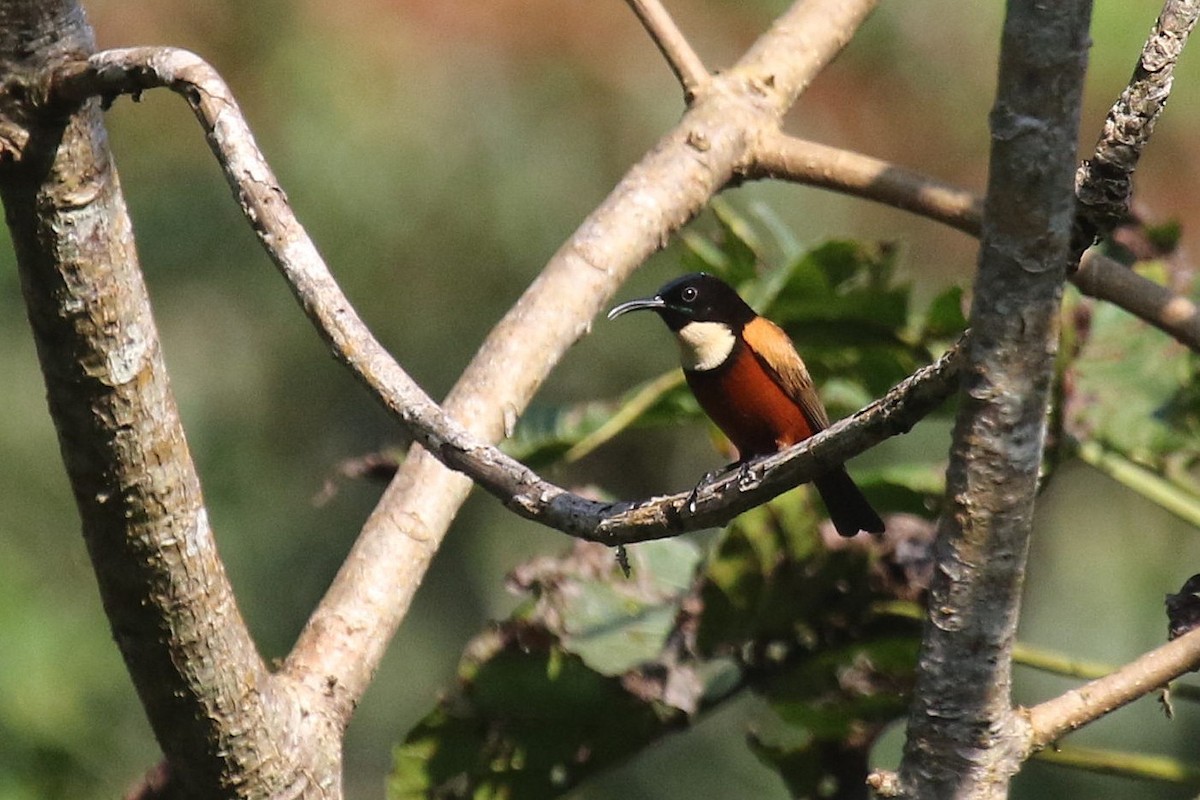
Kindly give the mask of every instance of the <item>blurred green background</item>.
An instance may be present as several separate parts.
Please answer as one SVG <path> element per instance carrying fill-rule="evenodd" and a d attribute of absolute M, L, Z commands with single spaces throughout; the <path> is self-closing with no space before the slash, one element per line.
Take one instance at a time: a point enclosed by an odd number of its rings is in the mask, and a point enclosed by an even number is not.
<path fill-rule="evenodd" d="M 211 61 L 231 84 L 300 217 L 374 332 L 433 396 L 442 397 L 487 331 L 589 210 L 681 113 L 680 91 L 625 4 L 535 0 L 360 2 L 282 0 L 137 3 L 97 0 L 87 6 L 102 47 L 165 43 L 192 49 Z M 245 226 L 185 104 L 165 92 L 150 92 L 138 105 L 121 98 L 109 115 L 110 131 L 177 393 L 220 543 L 244 611 L 267 658 L 284 656 L 380 492 L 373 484 L 347 483 L 323 506 L 313 502 L 340 460 L 397 443 L 397 430 L 357 384 L 332 362 Z M 157 760 L 157 750 L 102 615 L 46 407 L 8 242 L 0 248 L 0 612 L 0 798 L 113 798 Z M 1001 5 L 910 0 L 885 5 L 796 107 L 789 124 L 797 133 L 897 161 L 966 187 L 983 188 Z M 1200 568 L 1200 542 L 1194 530 L 1081 464 L 1062 470 L 1040 504 L 1021 637 L 1084 657 L 1122 663 L 1164 639 L 1162 596 Z M 349 798 L 381 797 L 392 746 L 428 708 L 450 678 L 466 637 L 515 604 L 503 587 L 504 572 L 532 554 L 564 548 L 564 537 L 518 520 L 484 495 L 464 507 L 347 736 L 346 781 Z M 807 243 L 850 237 L 897 242 L 905 271 L 926 296 L 974 274 L 974 241 L 900 212 L 803 188 L 755 184 L 727 194 L 736 207 L 766 202 Z M 740 744 L 751 700 L 726 709 L 574 795 L 580 798 L 785 797 L 782 784 Z M 1184 226 L 1184 252 L 1195 250 L 1200 223 L 1194 141 L 1200 122 L 1200 59 L 1185 54 L 1174 97 L 1138 174 L 1138 201 L 1152 220 L 1178 219 Z M 657 328 L 599 323 L 559 367 L 537 399 L 541 404 L 612 395 L 674 364 L 674 349 Z M 698 437 L 664 429 L 622 439 L 554 478 L 564 482 L 600 482 L 626 497 L 685 487 L 720 460 Z M 1155 2 L 1104 0 L 1097 5 L 1081 154 L 1089 150 L 1159 8 Z M 668 4 L 711 68 L 728 66 L 786 3 L 679 0 Z M 1075 737 L 1078 743 L 1196 757 L 1197 712 L 1186 706 L 1171 724 L 1145 700 Z M 1034 764 L 1019 777 L 1017 797 L 1183 797 L 1182 790 L 1072 773 Z M 622 297 L 650 291 L 678 270 L 670 249 L 634 276 Z M 1020 671 L 1016 698 L 1032 703 L 1069 687 L 1067 682 Z M 925 430 L 921 440 L 944 453 L 946 430 Z"/>

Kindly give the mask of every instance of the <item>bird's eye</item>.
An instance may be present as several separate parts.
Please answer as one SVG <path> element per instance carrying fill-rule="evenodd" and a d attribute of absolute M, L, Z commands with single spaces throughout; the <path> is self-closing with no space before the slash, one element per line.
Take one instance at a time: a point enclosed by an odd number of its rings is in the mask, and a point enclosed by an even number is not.
<path fill-rule="evenodd" d="M 681 292 L 681 297 L 684 301 L 689 303 L 695 301 L 698 295 L 698 291 L 695 287 L 687 286 Z"/>

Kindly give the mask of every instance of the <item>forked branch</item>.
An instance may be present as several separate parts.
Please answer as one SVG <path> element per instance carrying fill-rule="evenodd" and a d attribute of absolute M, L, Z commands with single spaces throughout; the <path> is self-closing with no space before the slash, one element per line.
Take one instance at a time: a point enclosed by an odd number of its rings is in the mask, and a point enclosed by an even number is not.
<path fill-rule="evenodd" d="M 411 435 L 448 466 L 469 475 L 520 514 L 575 535 L 612 544 L 632 542 L 716 524 L 911 425 L 953 391 L 961 361 L 958 349 L 909 379 L 887 397 L 800 447 L 753 463 L 744 473 L 727 476 L 697 492 L 694 512 L 683 494 L 633 503 L 605 504 L 579 497 L 545 481 L 492 446 L 504 425 L 475 422 L 481 418 L 508 419 L 520 411 L 546 372 L 508 367 L 496 355 L 536 326 L 542 363 L 552 364 L 643 256 L 691 215 L 744 163 L 753 177 L 807 175 L 803 180 L 919 212 L 971 233 L 979 228 L 979 201 L 974 196 L 879 161 L 786 137 L 778 131 L 779 116 L 874 4 L 866 1 L 827 26 L 793 27 L 800 15 L 794 8 L 778 26 L 796 39 L 825 37 L 820 48 L 805 49 L 788 41 L 795 58 L 782 58 L 780 39 L 767 37 L 725 78 L 712 78 L 659 3 L 630 1 L 692 99 L 700 86 L 712 85 L 714 107 L 686 120 L 663 144 L 704 159 L 710 185 L 683 205 L 655 196 L 656 216 L 637 211 L 636 243 L 618 255 L 597 249 L 611 220 L 634 207 L 633 176 L 643 190 L 667 173 L 634 172 L 563 250 L 485 347 L 446 406 L 454 416 L 441 410 L 384 350 L 354 312 L 288 206 L 284 194 L 256 146 L 228 88 L 207 64 L 185 51 L 150 48 L 108 52 L 58 72 L 47 92 L 52 103 L 70 107 L 93 95 L 112 96 L 166 85 L 184 96 L 195 111 L 238 199 L 263 243 L 331 349 L 387 407 Z M 337 696 L 346 717 L 361 692 L 465 489 L 454 483 L 429 491 L 438 467 L 416 454 L 363 533 L 332 593 L 297 647 L 295 664 L 320 676 L 338 675 Z M 1130 309 L 1187 341 L 1200 343 L 1200 324 L 1193 306 L 1185 310 L 1173 295 Z M 542 309 L 556 290 L 586 274 L 588 302 L 551 318 Z M 736 94 L 748 84 L 770 99 L 770 114 L 740 117 L 738 126 L 717 124 L 737 106 Z M 381 537 L 394 533 L 399 519 L 428 520 L 426 530 L 382 548 Z M 1106 274 L 1105 261 L 1093 260 L 1079 276 Z M 1110 299 L 1128 308 L 1128 284 Z M 382 609 L 361 601 L 367 594 L 381 599 Z M 395 587 L 373 581 L 390 572 Z"/>
<path fill-rule="evenodd" d="M 59 73 L 51 90 L 52 102 L 75 103 L 87 96 L 137 92 L 167 86 L 186 98 L 203 125 L 207 138 L 256 233 L 313 323 L 337 357 L 379 399 L 411 436 L 453 469 L 463 472 L 522 516 L 578 537 L 614 544 L 629 543 L 719 525 L 891 436 L 905 431 L 947 398 L 957 386 L 958 348 L 904 382 L 883 399 L 811 440 L 784 453 L 758 460 L 737 473 L 705 485 L 695 493 L 616 503 L 603 503 L 581 497 L 545 480 L 495 447 L 477 439 L 440 409 L 378 342 L 351 305 L 293 213 L 227 87 L 213 68 L 190 52 L 165 48 L 141 48 L 105 52 Z"/>

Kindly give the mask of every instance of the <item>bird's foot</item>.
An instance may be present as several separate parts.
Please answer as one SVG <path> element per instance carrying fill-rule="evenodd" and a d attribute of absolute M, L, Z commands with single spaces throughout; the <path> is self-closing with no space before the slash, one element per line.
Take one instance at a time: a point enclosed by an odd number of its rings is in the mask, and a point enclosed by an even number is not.
<path fill-rule="evenodd" d="M 751 470 L 749 460 L 737 462 L 737 486 L 740 491 L 747 491 L 754 488 L 761 482 L 761 478 Z"/>
<path fill-rule="evenodd" d="M 718 480 L 736 469 L 737 471 L 739 489 L 744 488 L 743 484 L 752 477 L 748 471 L 748 461 L 740 461 L 705 473 L 689 494 L 685 505 L 689 513 L 696 513 L 699 493 Z"/>
<path fill-rule="evenodd" d="M 687 498 L 685 505 L 689 513 L 695 513 L 697 508 L 698 496 L 701 491 L 709 485 L 720 475 L 724 472 L 726 467 L 706 472 L 692 489 Z"/>

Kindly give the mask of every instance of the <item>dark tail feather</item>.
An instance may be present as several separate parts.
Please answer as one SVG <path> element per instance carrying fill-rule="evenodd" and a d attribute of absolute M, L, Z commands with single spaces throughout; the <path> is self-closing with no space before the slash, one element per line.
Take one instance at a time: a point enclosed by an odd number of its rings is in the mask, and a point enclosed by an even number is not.
<path fill-rule="evenodd" d="M 861 531 L 877 534 L 884 532 L 884 523 L 843 467 L 824 475 L 813 482 L 829 513 L 831 521 L 840 535 L 847 537 L 855 536 Z"/>

